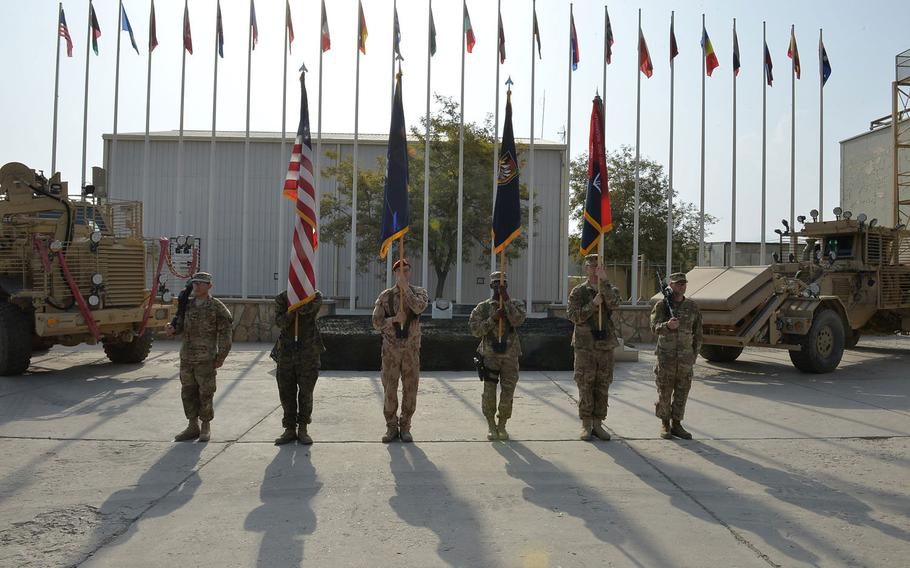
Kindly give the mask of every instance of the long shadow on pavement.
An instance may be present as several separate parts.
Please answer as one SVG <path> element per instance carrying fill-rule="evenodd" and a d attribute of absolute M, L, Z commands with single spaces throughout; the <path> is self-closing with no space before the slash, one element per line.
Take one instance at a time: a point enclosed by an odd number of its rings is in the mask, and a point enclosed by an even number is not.
<path fill-rule="evenodd" d="M 299 446 L 289 444 L 279 448 L 275 457 L 266 468 L 260 490 L 262 505 L 249 513 L 244 524 L 245 530 L 264 533 L 260 543 L 257 565 L 261 567 L 290 566 L 302 566 L 304 555 L 304 535 L 312 534 L 317 526 L 317 517 L 310 503 L 323 486 L 311 462 L 310 452 Z"/>
<path fill-rule="evenodd" d="M 417 445 L 393 443 L 388 445 L 391 471 L 394 477 L 396 494 L 389 499 L 389 504 L 402 520 L 415 527 L 426 527 L 434 532 L 438 539 L 437 554 L 442 561 L 451 566 L 492 566 L 496 563 L 489 557 L 484 532 L 470 504 L 454 493 L 446 477 Z"/>

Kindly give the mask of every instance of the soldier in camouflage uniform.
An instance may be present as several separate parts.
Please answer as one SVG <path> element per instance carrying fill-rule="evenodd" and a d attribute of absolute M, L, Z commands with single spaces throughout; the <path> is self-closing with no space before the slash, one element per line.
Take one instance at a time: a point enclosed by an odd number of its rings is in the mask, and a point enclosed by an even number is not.
<path fill-rule="evenodd" d="M 396 286 L 382 291 L 375 302 L 372 318 L 373 327 L 382 334 L 382 367 L 381 376 L 384 393 L 384 414 L 387 430 L 381 442 L 388 443 L 400 436 L 401 442 L 413 442 L 410 430 L 412 416 L 415 411 L 420 367 L 420 315 L 428 306 L 428 295 L 426 289 L 409 284 L 411 271 L 410 264 L 405 258 L 394 262 L 393 269 L 396 279 Z M 398 388 L 399 378 L 402 384 L 401 413 L 398 418 Z M 400 309 L 401 290 L 404 290 L 403 301 L 404 310 Z"/>
<path fill-rule="evenodd" d="M 216 370 L 222 366 L 232 346 L 232 316 L 224 304 L 209 294 L 212 284 L 212 275 L 205 272 L 198 272 L 191 277 L 193 291 L 183 318 L 177 322 L 176 328 L 168 324 L 165 331 L 166 335 L 183 334 L 183 340 L 180 352 L 180 369 L 181 395 L 188 427 L 174 437 L 176 442 L 197 439 L 202 443 L 210 440 L 210 423 L 214 416 L 213 399 L 216 388 Z"/>
<path fill-rule="evenodd" d="M 650 326 L 657 339 L 657 364 L 655 368 L 658 397 L 656 404 L 656 415 L 662 422 L 660 437 L 666 439 L 675 436 L 684 439 L 691 439 L 692 435 L 681 426 L 693 375 L 693 367 L 702 342 L 702 318 L 697 304 L 685 296 L 687 280 L 684 273 L 673 273 L 669 278 L 672 295 L 672 317 L 666 301 L 661 300 L 654 305 L 650 317 Z"/>
<path fill-rule="evenodd" d="M 505 274 L 500 272 L 493 272 L 490 276 L 490 286 L 492 290 L 492 297 L 479 303 L 470 314 L 469 324 L 472 334 L 482 339 L 478 349 L 483 358 L 486 376 L 483 380 L 482 410 L 488 424 L 488 440 L 509 440 L 505 424 L 511 416 L 514 391 L 517 385 L 521 352 L 519 337 L 516 330 L 526 320 L 526 312 L 523 302 L 509 299 Z M 497 381 L 502 385 L 499 404 L 498 426 L 495 420 L 497 407 Z M 502 340 L 503 344 L 499 343 L 499 321 L 503 321 Z M 500 299 L 504 305 L 500 309 Z"/>
<path fill-rule="evenodd" d="M 276 375 L 280 399 L 283 410 L 282 425 L 285 429 L 282 435 L 275 440 L 275 445 L 282 445 L 296 440 L 305 445 L 312 444 L 313 440 L 307 432 L 307 426 L 311 421 L 313 402 L 313 392 L 317 381 L 320 364 L 320 356 L 325 350 L 316 321 L 322 304 L 322 294 L 317 290 L 311 300 L 290 313 L 287 292 L 283 291 L 275 297 L 275 323 L 279 328 L 280 334 L 273 351 L 273 356 L 277 362 L 277 371 Z"/>
<path fill-rule="evenodd" d="M 610 440 L 610 435 L 603 427 L 602 422 L 607 417 L 609 389 L 613 379 L 614 359 L 614 349 L 619 345 L 611 318 L 612 310 L 618 306 L 620 299 L 619 291 L 610 284 L 603 268 L 598 266 L 598 255 L 592 254 L 585 257 L 584 268 L 587 280 L 574 288 L 569 295 L 567 316 L 575 325 L 572 341 L 575 356 L 574 365 L 574 376 L 579 392 L 579 415 L 582 424 L 580 439 L 587 441 L 592 440 L 592 434 L 602 440 Z"/>

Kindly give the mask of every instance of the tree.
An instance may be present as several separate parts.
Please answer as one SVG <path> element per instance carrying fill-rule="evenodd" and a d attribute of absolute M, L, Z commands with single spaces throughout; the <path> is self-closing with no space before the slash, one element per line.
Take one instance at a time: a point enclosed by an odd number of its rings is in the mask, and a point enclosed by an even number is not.
<path fill-rule="evenodd" d="M 624 146 L 616 151 L 607 153 L 608 180 L 611 203 L 613 230 L 605 235 L 604 258 L 628 263 L 632 257 L 634 228 L 635 158 L 632 147 Z M 639 237 L 639 253 L 652 261 L 666 259 L 666 228 L 667 210 L 666 195 L 669 184 L 662 165 L 650 159 L 642 158 L 640 172 Z M 693 204 L 680 201 L 674 189 L 673 210 L 673 234 L 672 265 L 687 270 L 696 264 L 699 240 L 699 213 Z M 570 236 L 570 251 L 576 261 L 581 262 L 580 241 L 581 226 L 587 185 L 588 157 L 586 152 L 571 162 L 570 174 L 571 196 L 571 217 L 577 226 Z M 717 220 L 706 213 L 705 220 L 706 229 Z"/>
<path fill-rule="evenodd" d="M 439 110 L 431 115 L 429 239 L 428 247 L 429 261 L 438 278 L 434 297 L 443 297 L 447 276 L 456 263 L 459 137 L 459 106 L 452 98 L 435 95 Z M 484 266 L 489 263 L 491 233 L 493 125 L 489 116 L 484 127 L 470 122 L 464 125 L 463 222 L 463 262 Z M 358 173 L 357 250 L 358 272 L 365 272 L 371 263 L 382 263 L 378 255 L 384 178 L 386 165 L 385 156 L 376 160 L 375 171 L 360 167 Z M 349 237 L 351 220 L 350 213 L 353 173 L 352 159 L 347 158 L 335 166 L 325 168 L 324 175 L 337 178 L 337 195 L 323 195 L 321 202 L 322 239 L 337 246 L 345 245 Z M 409 143 L 409 177 L 410 231 L 406 238 L 406 251 L 422 251 L 423 223 L 424 152 L 426 117 L 422 117 L 420 128 L 411 127 L 411 136 L 417 141 Z M 523 235 L 508 247 L 508 256 L 513 259 L 527 246 Z M 528 198 L 526 186 L 522 185 L 521 191 L 524 202 Z M 527 203 L 523 207 L 523 217 L 527 218 Z"/>

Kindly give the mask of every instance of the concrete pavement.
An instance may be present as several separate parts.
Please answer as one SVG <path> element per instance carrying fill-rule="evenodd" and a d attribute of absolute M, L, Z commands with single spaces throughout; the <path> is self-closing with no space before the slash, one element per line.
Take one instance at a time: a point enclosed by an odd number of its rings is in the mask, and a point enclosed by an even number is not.
<path fill-rule="evenodd" d="M 610 443 L 577 442 L 576 389 L 569 372 L 523 373 L 516 394 L 511 443 L 489 443 L 479 409 L 481 385 L 471 374 L 436 372 L 423 376 L 413 428 L 416 444 L 382 445 L 381 387 L 377 373 L 324 372 L 317 386 L 311 447 L 271 445 L 282 427 L 273 367 L 266 345 L 238 345 L 219 374 L 211 444 L 170 442 L 183 425 L 175 344 L 161 343 L 143 366 L 112 365 L 98 348 L 57 348 L 35 359 L 28 375 L 0 381 L 0 566 L 519 566 L 899 566 L 910 557 L 910 379 L 910 338 L 866 338 L 834 374 L 809 376 L 792 369 L 785 351 L 749 350 L 733 365 L 698 364 L 685 424 L 697 438 L 690 442 L 659 440 L 654 415 L 653 355 L 644 350 L 639 363 L 618 363 L 607 424 L 615 436 Z"/>

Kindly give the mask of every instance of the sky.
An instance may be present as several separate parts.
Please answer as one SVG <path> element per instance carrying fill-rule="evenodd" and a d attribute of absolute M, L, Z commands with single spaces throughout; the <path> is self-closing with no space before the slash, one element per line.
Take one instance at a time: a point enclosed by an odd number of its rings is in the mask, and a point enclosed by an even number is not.
<path fill-rule="evenodd" d="M 721 64 L 706 81 L 706 212 L 719 218 L 707 240 L 729 240 L 731 231 L 733 113 L 732 24 L 736 20 L 742 65 L 737 81 L 737 241 L 757 241 L 761 236 L 762 22 L 767 21 L 767 40 L 774 64 L 774 85 L 767 90 L 767 235 L 771 238 L 778 219 L 789 216 L 790 183 L 791 75 L 787 49 L 791 24 L 795 25 L 803 76 L 796 84 L 796 213 L 805 214 L 819 203 L 819 101 L 818 38 L 821 27 L 833 72 L 824 90 L 824 211 L 838 205 L 840 186 L 839 141 L 868 130 L 870 121 L 890 113 L 895 54 L 910 48 L 903 0 L 754 1 L 750 0 L 677 1 L 649 0 L 608 4 L 615 41 L 605 96 L 607 149 L 636 144 L 637 10 L 654 65 L 653 77 L 641 79 L 641 154 L 667 166 L 669 155 L 669 21 L 673 10 L 679 54 L 675 61 L 674 185 L 682 200 L 698 205 L 700 189 L 701 15 Z M 0 38 L 5 84 L 0 93 L 0 163 L 18 160 L 36 169 L 50 170 L 58 2 L 47 0 L 0 0 L 0 20 L 9 23 Z M 568 111 L 568 45 L 569 1 L 537 0 L 543 57 L 537 61 L 534 100 L 537 138 L 560 141 L 570 121 L 570 151 L 574 158 L 587 149 L 591 102 L 603 81 L 604 3 L 584 0 L 573 3 L 581 62 L 572 74 L 571 122 Z M 75 50 L 69 59 L 61 42 L 57 168 L 74 187 L 80 180 L 88 0 L 63 2 Z M 323 132 L 354 132 L 357 0 L 326 0 L 332 47 L 323 57 Z M 250 128 L 255 131 L 281 131 L 285 1 L 256 1 L 259 42 L 252 54 Z M 392 0 L 362 0 L 368 31 L 366 55 L 360 55 L 360 133 L 388 133 L 392 78 Z M 156 6 L 158 47 L 153 53 L 150 130 L 177 130 L 179 119 L 183 1 L 158 0 Z M 225 51 L 218 70 L 217 130 L 245 130 L 249 7 L 247 0 L 222 0 Z M 102 162 L 102 134 L 113 131 L 118 0 L 94 0 L 101 30 L 98 56 L 90 56 L 87 169 Z M 506 78 L 512 78 L 515 135 L 528 138 L 530 131 L 532 31 L 531 0 L 501 0 L 507 58 L 500 68 L 500 121 L 504 115 Z M 497 2 L 490 0 L 467 1 L 477 43 L 465 60 L 465 121 L 481 122 L 494 111 L 496 91 Z M 186 56 L 185 129 L 211 129 L 216 0 L 189 0 L 194 53 Z M 145 125 L 149 0 L 123 0 L 141 53 L 132 50 L 126 33 L 122 33 L 118 132 L 143 132 Z M 290 0 L 295 37 L 287 65 L 287 132 L 297 130 L 299 100 L 298 67 L 306 63 L 312 127 L 315 133 L 319 52 L 319 0 Z M 406 123 L 416 125 L 426 109 L 427 53 L 427 0 L 398 0 Z M 433 5 L 438 48 L 432 60 L 431 91 L 458 100 L 460 90 L 462 7 L 458 0 L 436 0 Z"/>

